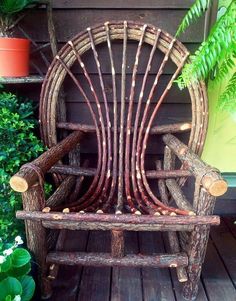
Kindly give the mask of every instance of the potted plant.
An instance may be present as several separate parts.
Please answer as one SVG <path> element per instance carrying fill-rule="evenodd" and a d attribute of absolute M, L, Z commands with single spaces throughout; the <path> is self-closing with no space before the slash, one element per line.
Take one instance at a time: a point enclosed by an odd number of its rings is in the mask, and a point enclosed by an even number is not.
<path fill-rule="evenodd" d="M 1 0 L 0 3 L 0 67 L 0 76 L 5 77 L 19 77 L 28 76 L 29 72 L 29 56 L 30 42 L 28 39 L 16 38 L 12 37 L 13 33 L 12 32 L 16 21 L 15 16 L 24 9 L 37 3 L 39 1 L 31 0 Z"/>
<path fill-rule="evenodd" d="M 235 159 L 236 147 L 236 139 L 235 135 L 236 129 L 236 0 L 220 0 L 217 19 L 205 41 L 201 44 L 199 48 L 191 58 L 191 62 L 185 65 L 179 78 L 178 81 L 180 87 L 186 87 L 191 81 L 204 79 L 208 79 L 209 118 L 208 130 L 203 152 L 202 157 L 207 163 L 218 168 L 219 170 L 227 175 L 236 171 L 236 163 Z M 212 5 L 214 1 L 196 0 L 184 18 L 177 32 L 177 35 L 184 31 L 190 24 L 201 16 Z M 226 178 L 231 186 L 235 186 L 235 177 Z M 231 181 L 234 178 L 234 183 Z"/>

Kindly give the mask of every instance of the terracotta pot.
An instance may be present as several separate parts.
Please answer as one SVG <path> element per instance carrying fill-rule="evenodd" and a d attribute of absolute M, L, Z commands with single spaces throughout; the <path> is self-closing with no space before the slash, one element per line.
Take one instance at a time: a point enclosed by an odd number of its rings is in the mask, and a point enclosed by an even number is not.
<path fill-rule="evenodd" d="M 23 77 L 29 75 L 29 59 L 30 41 L 26 39 L 12 38 L 7 38 L 3 37 L 5 38 L 0 38 L 0 77 Z"/>

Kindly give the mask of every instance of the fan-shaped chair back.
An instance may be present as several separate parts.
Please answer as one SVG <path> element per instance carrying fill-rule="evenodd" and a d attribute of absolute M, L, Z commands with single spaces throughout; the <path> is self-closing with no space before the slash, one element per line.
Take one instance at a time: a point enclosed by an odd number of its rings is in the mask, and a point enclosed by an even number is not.
<path fill-rule="evenodd" d="M 97 171 L 87 192 L 82 196 L 80 203 L 86 203 L 88 208 L 95 210 L 99 208 L 105 211 L 109 211 L 116 200 L 116 212 L 121 212 L 125 205 L 133 213 L 137 207 L 143 212 L 155 211 L 158 206 L 164 206 L 158 199 L 150 187 L 145 170 L 145 157 L 150 135 L 172 132 L 180 132 L 191 128 L 188 144 L 195 153 L 201 153 L 205 137 L 207 125 L 207 101 L 204 83 L 196 83 L 188 88 L 192 109 L 192 122 L 172 124 L 167 121 L 161 124 L 158 121 L 160 107 L 167 97 L 184 64 L 187 62 L 189 53 L 181 43 L 164 31 L 151 25 L 132 22 L 124 21 L 120 22 L 108 22 L 89 28 L 72 39 L 64 46 L 54 60 L 47 74 L 42 90 L 40 108 L 41 133 L 46 145 L 50 147 L 57 143 L 59 129 L 74 130 L 78 129 L 95 133 L 97 138 Z M 73 83 L 77 89 L 79 97 L 82 98 L 91 119 L 85 122 L 71 121 L 69 117 L 70 113 L 62 114 L 63 110 L 59 109 L 60 94 L 65 81 Z M 164 86 L 161 77 L 168 63 L 172 72 Z M 107 87 L 104 78 L 110 75 L 111 89 Z M 96 80 L 91 72 L 91 65 L 95 68 L 97 75 Z M 76 203 L 73 210 L 80 210 L 84 208 Z M 118 42 L 123 45 L 120 52 L 115 51 L 118 46 Z M 83 111 L 77 110 L 76 115 L 84 115 Z M 106 68 L 110 69 L 109 74 L 104 72 Z M 80 70 L 80 74 L 76 74 L 76 68 Z M 102 46 L 103 55 L 99 50 Z M 142 74 L 138 73 L 142 68 Z"/>

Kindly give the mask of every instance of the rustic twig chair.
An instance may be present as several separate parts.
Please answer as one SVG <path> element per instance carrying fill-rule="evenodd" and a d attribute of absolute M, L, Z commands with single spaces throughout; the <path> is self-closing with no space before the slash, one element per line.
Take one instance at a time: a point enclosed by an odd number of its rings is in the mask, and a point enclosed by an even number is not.
<path fill-rule="evenodd" d="M 189 53 L 182 44 L 164 31 L 151 25 L 123 21 L 121 22 L 110 22 L 89 28 L 75 37 L 64 46 L 55 58 L 48 71 L 42 89 L 40 107 L 40 122 L 42 139 L 49 149 L 33 162 L 24 165 L 17 174 L 12 177 L 10 182 L 12 189 L 22 192 L 24 211 L 17 211 L 17 217 L 26 220 L 26 228 L 28 247 L 33 253 L 40 267 L 42 297 L 50 296 L 51 279 L 56 278 L 59 264 L 74 265 L 156 267 L 167 267 L 176 268 L 179 281 L 184 282 L 183 295 L 188 300 L 193 300 L 197 296 L 198 283 L 207 243 L 210 225 L 219 225 L 219 217 L 212 215 L 216 196 L 222 195 L 227 190 L 227 184 L 221 177 L 218 171 L 203 163 L 199 157 L 202 150 L 207 128 L 207 98 L 204 82 L 195 82 L 188 88 L 192 107 L 192 122 L 176 123 L 158 123 L 159 110 L 181 69 L 187 60 Z M 83 253 L 63 252 L 62 247 L 66 229 L 73 230 L 111 230 L 111 253 Z M 135 231 L 167 231 L 171 252 L 167 254 L 154 254 L 152 256 L 124 254 L 124 230 Z M 78 89 L 78 93 L 87 106 L 91 119 L 80 123 L 77 118 L 88 118 L 83 109 L 77 111 L 74 121 L 61 100 L 62 87 L 66 97 L 66 90 L 64 85 L 66 81 L 71 81 Z M 97 148 L 97 165 L 94 169 L 87 160 L 80 164 L 78 143 L 82 147 L 84 140 L 96 134 Z M 156 139 L 160 135 L 164 144 L 164 155 L 151 162 L 152 170 L 146 168 L 146 150 L 151 140 Z M 44 176 L 48 172 L 53 175 L 57 188 L 53 195 L 45 200 L 43 188 Z M 188 201 L 182 190 L 186 180 L 192 176 L 196 178 L 193 201 Z M 175 69 L 163 90 L 159 87 L 160 79 L 164 69 L 170 61 Z M 103 69 L 105 64 L 110 68 L 112 88 L 111 90 L 112 100 L 108 99 L 108 89 L 105 83 Z M 171 134 L 181 132 L 189 133 L 188 146 Z M 88 190 L 81 195 L 81 184 L 86 182 L 87 177 L 91 179 Z M 104 58 L 102 66 L 98 48 L 102 46 L 108 57 Z M 96 83 L 89 72 L 92 64 L 98 74 Z M 141 63 L 144 70 L 141 81 L 137 79 Z M 114 55 L 119 42 L 122 46 L 120 55 Z M 142 55 L 143 47 L 148 47 L 149 55 Z M 150 77 L 150 69 L 155 70 L 155 77 Z M 131 44 L 136 53 L 128 49 Z M 154 56 L 159 53 L 159 62 Z M 128 77 L 128 69 L 131 74 L 131 81 Z M 132 57 L 134 66 L 129 65 Z M 122 60 L 118 68 L 119 56 Z M 80 67 L 80 76 L 76 70 Z M 56 237 L 57 241 L 51 249 Z"/>

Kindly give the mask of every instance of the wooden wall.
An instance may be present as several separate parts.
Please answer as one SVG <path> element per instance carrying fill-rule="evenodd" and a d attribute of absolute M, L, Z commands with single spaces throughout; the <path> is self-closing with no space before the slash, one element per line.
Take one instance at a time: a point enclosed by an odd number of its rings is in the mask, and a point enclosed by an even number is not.
<path fill-rule="evenodd" d="M 192 0 L 87 0 L 53 0 L 53 12 L 59 49 L 66 42 L 79 32 L 97 23 L 101 23 L 111 20 L 134 20 L 149 23 L 161 28 L 174 35 L 179 24 L 189 8 L 194 1 Z M 187 92 L 182 92 L 176 87 L 170 95 L 162 109 L 161 115 L 162 123 L 166 120 L 171 121 L 183 121 L 191 119 L 191 109 Z M 35 40 L 40 43 L 44 43 L 48 41 L 48 37 L 46 15 L 44 9 L 39 9 L 33 12 L 23 20 L 22 25 L 33 38 Z M 199 22 L 191 27 L 185 34 L 180 37 L 181 40 L 192 53 L 204 38 L 204 34 L 208 29 L 206 25 L 209 20 L 202 18 Z M 69 87 L 66 98 L 68 109 L 68 119 L 75 120 L 80 100 L 73 87 Z M 39 98 L 40 90 L 40 85 L 28 85 L 26 86 L 17 87 L 21 94 L 24 94 L 38 102 Z M 85 153 L 92 153 L 94 149 L 94 141 L 90 140 L 86 146 L 81 150 Z M 153 142 L 149 152 L 151 158 L 154 152 L 158 147 L 160 141 L 157 140 Z M 169 68 L 162 77 L 163 85 L 169 78 L 172 70 Z M 111 87 L 111 79 L 108 69 L 105 76 L 107 88 Z M 225 197 L 229 200 L 234 197 L 231 192 Z M 225 207 L 219 202 L 219 210 L 225 211 Z M 120 57 L 121 49 L 117 48 L 116 56 Z M 95 81 L 97 76 L 96 71 L 91 70 Z M 86 118 L 86 113 L 80 115 Z"/>

